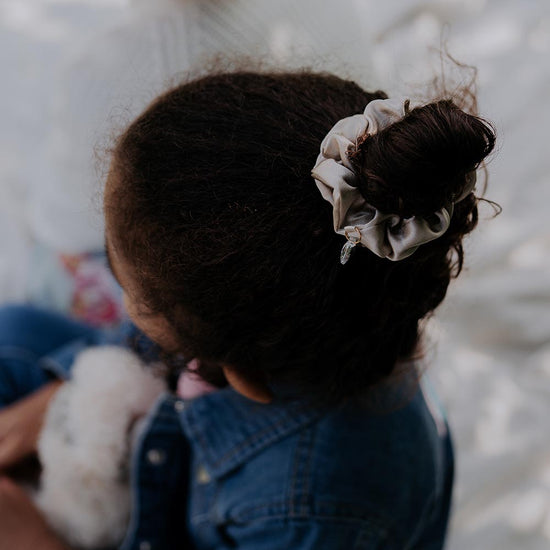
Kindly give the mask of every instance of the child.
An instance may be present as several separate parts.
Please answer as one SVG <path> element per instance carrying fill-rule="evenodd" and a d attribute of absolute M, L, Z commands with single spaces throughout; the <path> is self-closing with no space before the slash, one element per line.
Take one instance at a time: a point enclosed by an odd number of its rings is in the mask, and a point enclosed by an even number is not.
<path fill-rule="evenodd" d="M 354 83 L 321 73 L 263 74 L 241 72 L 208 76 L 177 87 L 158 98 L 117 140 L 105 192 L 106 249 L 113 271 L 123 289 L 126 308 L 135 325 L 161 348 L 165 363 L 174 373 L 193 360 L 196 374 L 217 388 L 189 401 L 167 394 L 149 415 L 134 454 L 131 474 L 136 500 L 123 549 L 180 548 L 302 549 L 437 549 L 443 547 L 451 496 L 453 461 L 448 427 L 418 381 L 416 358 L 421 352 L 420 323 L 442 302 L 451 278 L 459 274 L 463 260 L 462 238 L 476 226 L 475 170 L 495 146 L 492 127 L 446 99 L 419 106 L 406 99 L 387 99 L 383 92 L 367 93 Z M 100 332 L 68 327 L 55 330 L 64 347 L 34 350 L 33 334 L 19 337 L 28 357 L 54 370 L 69 369 L 75 350 L 103 341 Z M 10 315 L 46 325 L 48 313 L 12 309 L 0 319 L 7 344 Z M 33 522 L 21 519 L 26 528 L 12 527 L 14 542 Z M 53 549 L 60 542 L 36 528 Z M 30 508 L 20 516 L 32 517 Z"/>

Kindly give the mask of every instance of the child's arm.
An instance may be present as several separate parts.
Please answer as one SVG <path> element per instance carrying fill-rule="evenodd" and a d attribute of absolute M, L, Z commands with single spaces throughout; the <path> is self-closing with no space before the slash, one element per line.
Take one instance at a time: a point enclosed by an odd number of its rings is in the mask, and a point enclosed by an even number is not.
<path fill-rule="evenodd" d="M 30 395 L 4 409 L 0 413 L 0 470 L 13 466 L 22 459 L 36 451 L 37 442 L 43 422 L 49 403 L 61 385 L 61 381 L 53 381 Z"/>

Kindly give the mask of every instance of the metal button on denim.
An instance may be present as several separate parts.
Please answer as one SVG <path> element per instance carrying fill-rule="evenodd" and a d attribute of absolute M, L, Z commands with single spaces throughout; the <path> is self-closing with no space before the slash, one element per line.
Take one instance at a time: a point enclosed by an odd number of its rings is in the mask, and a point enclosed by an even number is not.
<path fill-rule="evenodd" d="M 139 546 L 139 550 L 152 550 L 152 546 L 150 542 L 148 541 L 142 541 Z"/>
<path fill-rule="evenodd" d="M 200 465 L 198 468 L 197 473 L 197 480 L 199 484 L 205 484 L 210 482 L 211 481 L 211 477 L 207 470 L 206 470 L 204 466 Z"/>
<path fill-rule="evenodd" d="M 147 453 L 146 457 L 148 462 L 152 465 L 156 466 L 161 464 L 165 462 L 166 455 L 164 451 L 159 449 L 150 449 Z"/>
<path fill-rule="evenodd" d="M 185 404 L 183 400 L 176 400 L 174 404 L 174 407 L 177 412 L 182 412 L 185 408 Z"/>

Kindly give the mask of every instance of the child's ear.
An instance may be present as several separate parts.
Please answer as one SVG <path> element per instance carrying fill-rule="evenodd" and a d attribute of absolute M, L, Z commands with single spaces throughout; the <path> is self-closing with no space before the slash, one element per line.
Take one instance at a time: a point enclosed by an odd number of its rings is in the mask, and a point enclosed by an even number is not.
<path fill-rule="evenodd" d="M 240 373 L 228 366 L 223 366 L 223 371 L 229 385 L 231 385 L 234 390 L 246 397 L 254 401 L 265 404 L 269 403 L 273 400 L 273 395 L 265 383 L 259 380 L 251 380 L 245 377 Z"/>

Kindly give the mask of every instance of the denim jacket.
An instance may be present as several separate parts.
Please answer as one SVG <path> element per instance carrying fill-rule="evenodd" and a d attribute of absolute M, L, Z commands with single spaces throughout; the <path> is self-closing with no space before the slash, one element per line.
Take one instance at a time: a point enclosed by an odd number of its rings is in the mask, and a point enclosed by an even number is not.
<path fill-rule="evenodd" d="M 381 415 L 353 405 L 323 411 L 277 401 L 267 405 L 253 402 L 228 388 L 185 402 L 171 393 L 164 393 L 142 423 L 132 457 L 131 474 L 133 501 L 132 518 L 120 550 L 226 549 L 255 550 L 411 549 L 434 550 L 442 548 L 448 519 L 453 473 L 452 446 L 446 422 L 424 382 L 405 406 Z M 78 351 L 91 343 L 77 340 L 44 360 L 45 367 L 64 377 Z"/>

